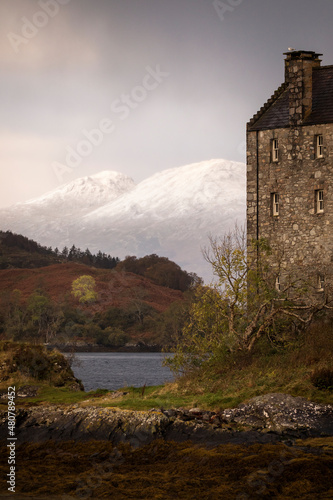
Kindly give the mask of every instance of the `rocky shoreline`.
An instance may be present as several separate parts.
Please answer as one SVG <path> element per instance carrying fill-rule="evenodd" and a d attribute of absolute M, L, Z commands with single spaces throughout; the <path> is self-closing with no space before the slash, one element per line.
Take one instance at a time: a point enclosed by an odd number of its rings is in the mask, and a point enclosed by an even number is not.
<path fill-rule="evenodd" d="M 214 446 L 225 443 L 241 444 L 268 443 L 313 437 L 333 436 L 333 406 L 309 402 L 303 398 L 276 393 L 257 397 L 236 408 L 215 412 L 196 409 L 152 409 L 148 411 L 135 411 L 112 408 L 69 406 L 36 406 L 28 408 L 17 408 L 16 421 L 16 435 L 19 443 L 30 442 L 40 443 L 51 440 L 56 442 L 73 440 L 77 442 L 86 442 L 92 440 L 107 441 L 113 444 L 128 443 L 135 448 L 148 444 L 157 439 L 179 442 L 189 441 L 208 446 Z M 0 441 L 6 441 L 8 432 L 6 411 L 0 411 Z"/>

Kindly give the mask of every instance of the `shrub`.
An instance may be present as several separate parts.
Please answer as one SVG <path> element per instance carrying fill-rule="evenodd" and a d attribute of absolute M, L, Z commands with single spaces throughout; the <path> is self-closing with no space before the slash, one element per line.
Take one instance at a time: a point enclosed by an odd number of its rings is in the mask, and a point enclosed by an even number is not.
<path fill-rule="evenodd" d="M 105 311 L 101 313 L 96 313 L 94 320 L 102 329 L 106 329 L 106 328 L 111 326 L 125 330 L 129 327 L 135 324 L 136 319 L 134 313 L 128 310 L 123 309 L 116 307 L 111 307 Z"/>
<path fill-rule="evenodd" d="M 129 341 L 130 337 L 124 332 L 119 329 L 115 328 L 107 328 L 106 331 L 110 331 L 109 335 L 108 336 L 108 341 L 109 345 L 114 346 L 121 347 L 123 346 Z"/>
<path fill-rule="evenodd" d="M 316 369 L 312 374 L 310 379 L 312 384 L 317 388 L 325 390 L 329 390 L 332 391 L 333 389 L 333 370 L 331 369 L 326 368 L 322 368 L 320 369 Z"/>
<path fill-rule="evenodd" d="M 35 380 L 43 381 L 47 381 L 50 385 L 61 386 L 77 382 L 71 369 L 70 364 L 66 357 L 56 350 L 51 351 L 47 351 L 44 346 L 10 342 L 0 343 L 0 351 L 4 353 L 1 360 L 3 367 L 0 366 L 0 373 L 2 380 L 6 380 L 6 377 L 10 376 L 19 380 L 22 376 L 31 378 Z"/>

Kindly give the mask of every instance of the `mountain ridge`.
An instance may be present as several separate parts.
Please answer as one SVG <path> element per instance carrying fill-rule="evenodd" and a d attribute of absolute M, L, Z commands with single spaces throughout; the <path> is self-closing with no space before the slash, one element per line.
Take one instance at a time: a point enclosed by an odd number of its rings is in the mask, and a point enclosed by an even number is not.
<path fill-rule="evenodd" d="M 127 255 L 141 256 L 154 253 L 168 257 L 176 262 L 183 268 L 206 276 L 208 271 L 201 255 L 201 247 L 208 243 L 208 234 L 221 235 L 232 227 L 236 221 L 241 224 L 245 219 L 245 164 L 226 160 L 216 159 L 169 169 L 159 172 L 137 184 L 129 177 L 118 172 L 108 171 L 75 180 L 37 198 L 0 210 L 3 229 L 17 232 L 37 240 L 44 245 L 58 247 L 75 245 L 95 251 L 100 250 L 123 258 Z"/>

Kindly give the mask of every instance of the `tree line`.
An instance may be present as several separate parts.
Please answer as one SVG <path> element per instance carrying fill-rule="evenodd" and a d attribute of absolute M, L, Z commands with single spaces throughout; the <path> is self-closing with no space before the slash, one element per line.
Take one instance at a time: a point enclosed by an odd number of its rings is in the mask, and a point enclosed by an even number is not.
<path fill-rule="evenodd" d="M 67 261 L 71 261 L 80 263 L 98 268 L 109 269 L 114 269 L 121 260 L 117 257 L 113 257 L 109 254 L 98 251 L 97 254 L 92 254 L 88 248 L 83 251 L 79 248 L 78 248 L 73 244 L 69 250 L 66 245 L 61 251 L 57 248 L 53 251 L 55 255 L 64 259 Z"/>
<path fill-rule="evenodd" d="M 98 268 L 109 269 L 115 268 L 121 259 L 99 251 L 95 254 L 91 253 L 89 249 L 82 250 L 73 244 L 69 249 L 66 245 L 61 251 L 57 247 L 53 250 L 51 246 L 43 246 L 35 241 L 24 236 L 10 231 L 4 232 L 0 231 L 0 245 L 1 267 L 6 269 L 8 263 L 11 259 L 10 255 L 7 255 L 10 250 L 15 248 L 30 254 L 35 254 L 42 257 L 40 263 L 41 267 L 50 263 L 50 264 L 64 262 L 75 262 L 84 264 Z M 25 267 L 24 255 L 19 262 L 15 260 L 15 267 Z M 39 262 L 34 260 L 34 267 Z M 44 260 L 46 256 L 47 261 Z"/>

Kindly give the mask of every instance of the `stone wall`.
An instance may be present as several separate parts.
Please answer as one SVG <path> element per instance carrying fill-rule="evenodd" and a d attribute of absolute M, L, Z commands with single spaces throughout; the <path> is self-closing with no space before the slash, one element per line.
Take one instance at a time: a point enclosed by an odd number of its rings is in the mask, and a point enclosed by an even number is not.
<path fill-rule="evenodd" d="M 247 219 L 248 239 L 268 238 L 271 246 L 284 251 L 283 266 L 289 269 L 311 268 L 315 274 L 326 274 L 333 259 L 333 124 L 304 126 L 258 131 L 247 131 Z M 315 213 L 315 190 L 324 190 L 324 213 Z M 320 133 L 324 139 L 324 158 L 316 158 L 316 137 Z M 278 139 L 279 162 L 273 162 L 271 156 L 271 139 Z M 279 216 L 273 216 L 271 199 L 272 193 L 279 193 Z"/>

